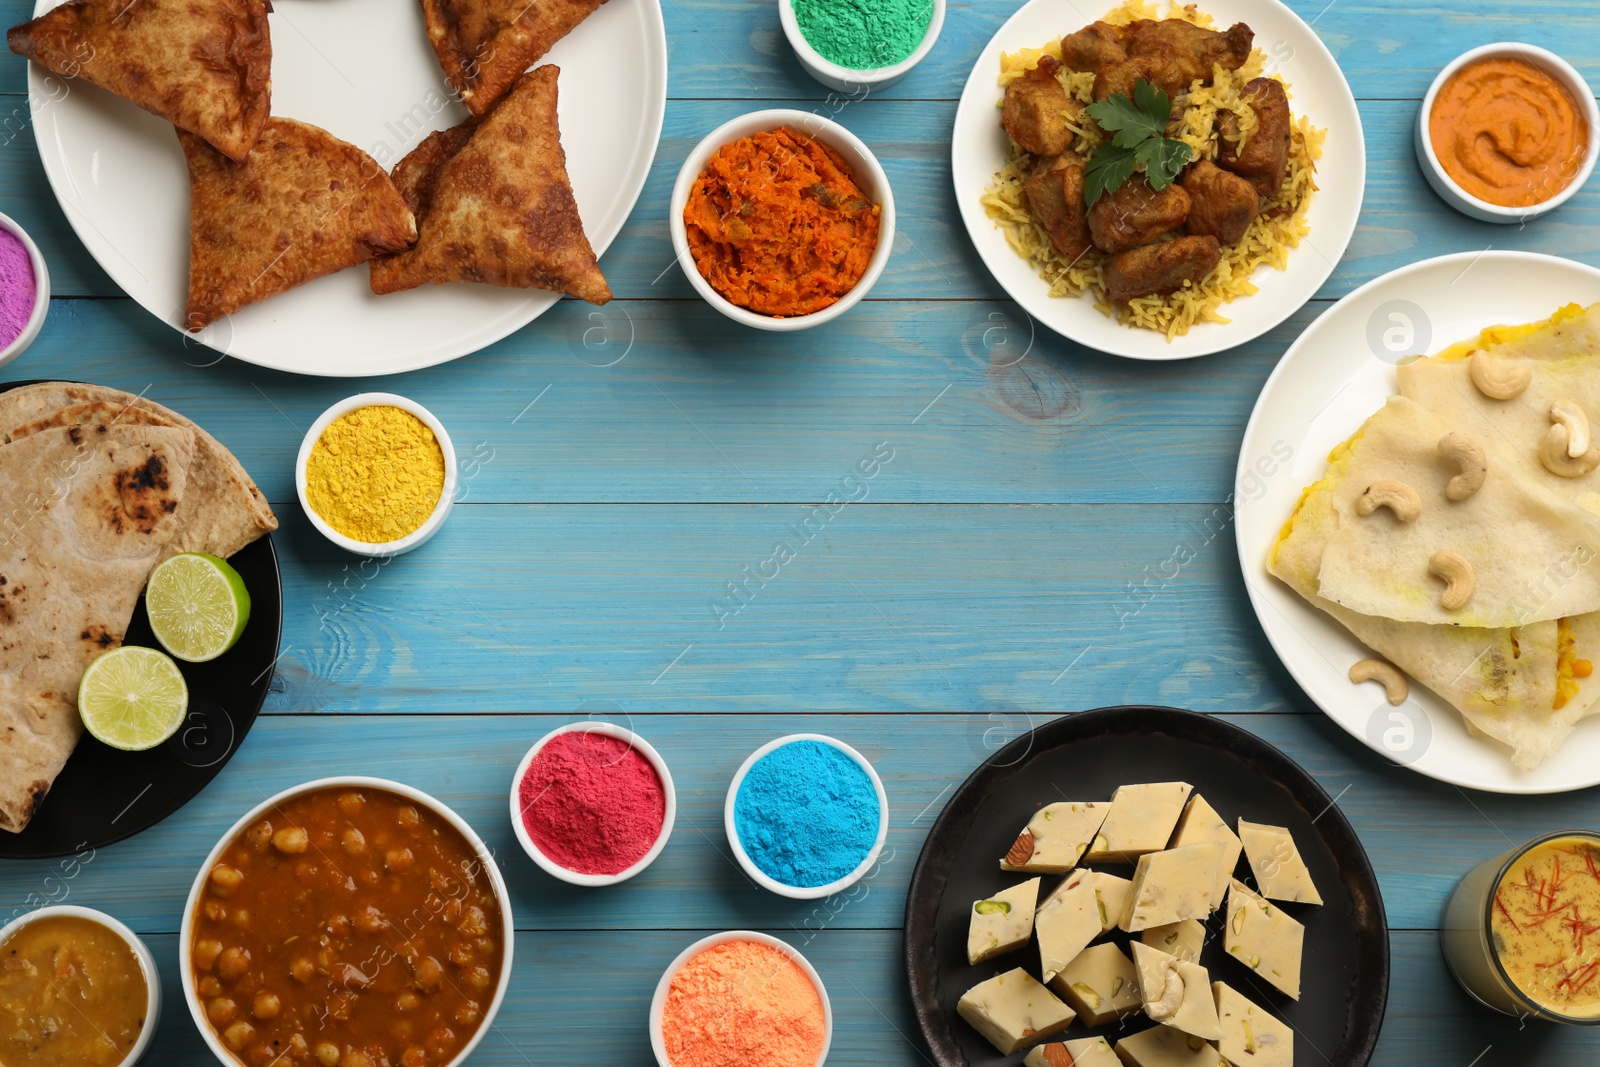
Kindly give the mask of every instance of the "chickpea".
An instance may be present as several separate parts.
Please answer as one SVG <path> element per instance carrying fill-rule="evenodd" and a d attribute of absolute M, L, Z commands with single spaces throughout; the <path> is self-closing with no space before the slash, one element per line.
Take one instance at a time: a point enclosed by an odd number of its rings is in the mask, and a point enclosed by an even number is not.
<path fill-rule="evenodd" d="M 414 806 L 406 805 L 399 809 L 397 816 L 397 821 L 402 828 L 408 830 L 415 830 L 421 826 L 422 820 L 419 812 Z"/>
<path fill-rule="evenodd" d="M 473 1000 L 467 1000 L 456 1009 L 454 1016 L 456 1022 L 464 1026 L 469 1026 L 476 1023 L 482 1015 L 478 1002 Z"/>
<path fill-rule="evenodd" d="M 256 995 L 252 1007 L 252 1015 L 259 1020 L 268 1020 L 276 1018 L 281 1012 L 281 1003 L 277 995 L 269 991 L 264 991 Z"/>
<path fill-rule="evenodd" d="M 340 795 L 337 802 L 340 809 L 347 815 L 353 816 L 360 812 L 364 806 L 365 802 L 364 796 L 357 792 L 348 792 Z"/>
<path fill-rule="evenodd" d="M 341 842 L 343 849 L 349 854 L 360 854 L 366 851 L 366 842 L 365 835 L 358 829 L 354 827 L 348 827 L 343 831 Z"/>
<path fill-rule="evenodd" d="M 250 847 L 257 851 L 263 851 L 271 841 L 273 836 L 273 829 L 271 821 L 263 820 L 249 827 L 245 832 L 245 838 Z"/>
<path fill-rule="evenodd" d="M 397 1011 L 406 1012 L 415 1010 L 421 1003 L 420 999 L 413 991 L 407 990 L 398 995 L 395 1005 Z"/>
<path fill-rule="evenodd" d="M 493 978 L 488 969 L 480 964 L 473 967 L 466 973 L 465 977 L 468 984 L 475 989 L 481 991 L 487 990 L 493 984 Z"/>
<path fill-rule="evenodd" d="M 438 1027 L 428 1034 L 425 1044 L 428 1052 L 441 1060 L 446 1058 L 455 1044 L 456 1036 L 450 1027 Z"/>
<path fill-rule="evenodd" d="M 413 1046 L 406 1049 L 401 1058 L 401 1067 L 427 1067 L 429 1060 L 428 1054 L 420 1047 Z"/>
<path fill-rule="evenodd" d="M 459 967 L 466 967 L 475 960 L 475 953 L 471 946 L 463 942 L 458 942 L 452 945 L 448 955 L 451 962 Z"/>
<path fill-rule="evenodd" d="M 215 997 L 221 995 L 223 991 L 222 983 L 215 977 L 208 975 L 197 982 L 197 990 L 200 995 L 206 997 Z"/>
<path fill-rule="evenodd" d="M 349 933 L 351 926 L 349 917 L 341 913 L 337 913 L 329 918 L 327 925 L 328 931 L 336 936 L 343 936 Z"/>
<path fill-rule="evenodd" d="M 389 849 L 385 854 L 385 866 L 388 871 L 395 873 L 407 871 L 413 866 L 414 858 L 410 848 Z"/>
<path fill-rule="evenodd" d="M 293 1059 L 301 1059 L 309 1054 L 309 1046 L 303 1035 L 295 1032 L 288 1040 L 288 1048 L 286 1055 Z"/>
<path fill-rule="evenodd" d="M 433 992 L 439 988 L 443 979 L 443 968 L 431 955 L 422 959 L 415 967 L 415 976 L 418 987 L 425 992 Z"/>
<path fill-rule="evenodd" d="M 309 983 L 314 977 L 316 972 L 314 963 L 308 958 L 304 957 L 298 957 L 291 964 L 290 973 L 295 980 L 304 983 Z"/>
<path fill-rule="evenodd" d="M 374 1067 L 374 1062 L 371 1056 L 363 1051 L 352 1048 L 346 1055 L 342 1061 L 342 1067 Z"/>
<path fill-rule="evenodd" d="M 464 916 L 457 928 L 463 934 L 469 937 L 482 936 L 488 932 L 488 922 L 484 910 L 474 904 L 466 908 Z"/>
<path fill-rule="evenodd" d="M 359 932 L 366 934 L 376 934 L 382 932 L 389 924 L 382 912 L 377 908 L 369 905 L 354 919 L 354 925 Z"/>
<path fill-rule="evenodd" d="M 250 913 L 248 909 L 240 907 L 234 910 L 231 914 L 231 921 L 237 926 L 243 928 L 247 928 L 250 922 Z"/>
<path fill-rule="evenodd" d="M 248 971 L 250 964 L 250 956 L 247 950 L 235 946 L 231 946 L 223 950 L 217 961 L 217 970 L 223 980 L 230 981 L 237 979 Z"/>
<path fill-rule="evenodd" d="M 208 1003 L 206 1009 L 207 1018 L 216 1026 L 220 1026 L 233 1020 L 237 1012 L 237 1006 L 233 1000 L 227 997 L 217 997 Z"/>
<path fill-rule="evenodd" d="M 248 1044 L 255 1032 L 254 1028 L 247 1022 L 240 1020 L 229 1025 L 223 1032 L 222 1036 L 225 1042 L 231 1049 L 238 1051 Z"/>
<path fill-rule="evenodd" d="M 225 897 L 229 895 L 242 884 L 244 877 L 243 873 L 235 868 L 220 863 L 212 871 L 210 876 L 213 892 L 220 897 Z"/>
<path fill-rule="evenodd" d="M 441 914 L 445 921 L 453 925 L 459 921 L 463 912 L 462 904 L 458 899 L 449 898 L 444 905 Z"/>
<path fill-rule="evenodd" d="M 216 900 L 207 900 L 203 905 L 202 909 L 203 913 L 208 920 L 217 923 L 225 921 L 228 915 L 226 907 Z"/>
<path fill-rule="evenodd" d="M 339 1048 L 331 1042 L 323 1041 L 317 1044 L 314 1049 L 314 1054 L 318 1062 L 323 1067 L 338 1067 L 341 1058 Z"/>
<path fill-rule="evenodd" d="M 310 861 L 302 860 L 295 865 L 295 872 L 297 879 L 306 884 L 313 884 L 320 873 L 320 866 Z"/>
<path fill-rule="evenodd" d="M 224 947 L 221 941 L 214 939 L 202 939 L 195 942 L 193 957 L 195 966 L 202 970 L 211 970 Z"/>
<path fill-rule="evenodd" d="M 272 844 L 278 851 L 288 854 L 300 854 L 305 852 L 309 846 L 309 836 L 303 828 L 291 826 L 274 832 L 272 836 Z"/>

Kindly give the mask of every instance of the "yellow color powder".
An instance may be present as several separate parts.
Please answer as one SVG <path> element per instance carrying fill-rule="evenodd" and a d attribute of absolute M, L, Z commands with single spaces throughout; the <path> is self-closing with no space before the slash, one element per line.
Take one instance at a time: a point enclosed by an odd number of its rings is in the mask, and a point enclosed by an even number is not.
<path fill-rule="evenodd" d="M 328 425 L 314 445 L 307 462 L 307 500 L 320 517 L 342 535 L 369 544 L 385 543 L 404 537 L 419 528 L 433 512 L 444 490 L 444 455 L 431 429 L 414 414 L 392 405 L 373 405 L 349 412 Z"/>

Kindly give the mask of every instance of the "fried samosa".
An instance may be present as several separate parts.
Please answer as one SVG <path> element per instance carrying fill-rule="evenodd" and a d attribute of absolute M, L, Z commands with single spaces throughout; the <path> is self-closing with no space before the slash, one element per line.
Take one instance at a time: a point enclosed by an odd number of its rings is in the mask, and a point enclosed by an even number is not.
<path fill-rule="evenodd" d="M 488 112 L 526 70 L 600 6 L 604 0 L 421 0 L 429 39 L 448 80 L 472 114 L 480 116 Z"/>
<path fill-rule="evenodd" d="M 315 126 L 277 116 L 269 122 L 260 141 L 243 162 L 231 161 L 191 134 L 179 132 L 189 169 L 191 196 L 191 252 L 185 328 L 196 330 L 242 307 L 412 243 L 417 235 L 414 217 L 382 168 L 367 153 Z"/>
<path fill-rule="evenodd" d="M 8 30 L 9 49 L 63 76 L 82 79 L 121 96 L 201 138 L 232 160 L 244 160 L 269 119 L 271 52 L 266 3 L 261 0 L 75 0 Z"/>
<path fill-rule="evenodd" d="M 478 282 L 513 288 L 538 288 L 564 293 L 600 305 L 612 298 L 585 233 L 568 178 L 557 119 L 557 67 L 547 65 L 525 75 L 489 117 L 431 135 L 398 164 L 393 177 L 418 220 L 419 237 L 413 248 L 371 262 L 371 288 L 383 295 L 429 283 Z"/>

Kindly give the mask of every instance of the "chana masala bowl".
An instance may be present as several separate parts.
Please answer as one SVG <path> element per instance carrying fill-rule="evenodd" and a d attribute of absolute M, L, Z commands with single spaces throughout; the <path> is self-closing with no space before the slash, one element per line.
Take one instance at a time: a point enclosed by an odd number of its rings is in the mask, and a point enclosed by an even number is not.
<path fill-rule="evenodd" d="M 185 999 L 202 1035 L 222 1063 L 260 1067 L 280 1061 L 336 1067 L 448 1067 L 463 1062 L 487 1030 L 503 999 L 512 966 L 513 926 L 506 885 L 480 837 L 451 809 L 416 788 L 378 778 L 340 777 L 311 781 L 274 796 L 241 817 L 211 852 L 191 888 L 179 938 Z"/>

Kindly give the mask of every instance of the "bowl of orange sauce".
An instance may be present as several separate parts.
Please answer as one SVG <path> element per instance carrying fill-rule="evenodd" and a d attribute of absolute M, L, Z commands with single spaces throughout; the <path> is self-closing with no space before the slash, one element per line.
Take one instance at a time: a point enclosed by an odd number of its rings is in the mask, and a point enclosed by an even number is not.
<path fill-rule="evenodd" d="M 1497 43 L 1470 50 L 1446 66 L 1436 77 L 1423 100 L 1415 133 L 1416 151 L 1425 176 L 1442 199 L 1469 217 L 1496 223 L 1522 223 L 1554 210 L 1576 193 L 1592 173 L 1600 150 L 1600 110 L 1586 81 L 1569 63 L 1545 49 L 1521 43 Z"/>

